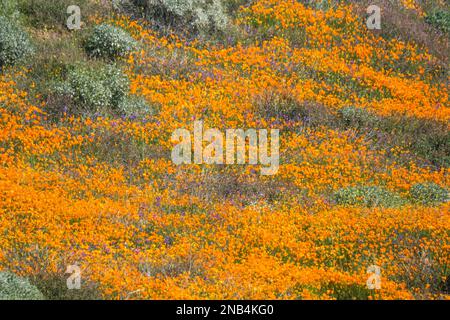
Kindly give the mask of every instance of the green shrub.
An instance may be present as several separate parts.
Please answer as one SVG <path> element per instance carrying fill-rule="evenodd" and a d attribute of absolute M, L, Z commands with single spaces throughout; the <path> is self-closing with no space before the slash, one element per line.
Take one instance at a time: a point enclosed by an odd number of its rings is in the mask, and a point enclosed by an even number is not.
<path fill-rule="evenodd" d="M 366 110 L 361 108 L 357 108 L 353 106 L 348 106 L 338 110 L 338 115 L 343 122 L 345 126 L 349 126 L 359 128 L 364 127 L 371 124 L 375 121 L 375 117 Z"/>
<path fill-rule="evenodd" d="M 17 16 L 18 12 L 18 7 L 17 0 L 1 0 L 0 3 L 0 15 L 9 17 L 12 16 Z"/>
<path fill-rule="evenodd" d="M 61 108 L 69 107 L 72 109 L 63 111 L 70 114 L 93 113 L 112 114 L 128 116 L 141 116 L 152 114 L 152 110 L 142 97 L 129 94 L 129 79 L 116 65 L 96 66 L 90 66 L 82 64 L 78 64 L 70 68 L 64 80 L 54 86 L 50 101 L 52 101 L 58 105 L 49 112 L 61 115 Z"/>
<path fill-rule="evenodd" d="M 78 65 L 71 68 L 66 75 L 66 81 L 59 83 L 55 86 L 55 93 L 59 96 L 67 97 L 81 110 L 68 110 L 72 113 L 78 113 L 78 111 L 98 112 L 109 111 L 116 111 L 120 100 L 126 96 L 129 82 L 127 77 L 122 73 L 120 69 L 113 65 L 95 68 L 95 67 L 83 65 Z"/>
<path fill-rule="evenodd" d="M 443 32 L 450 33 L 450 11 L 444 10 L 434 10 L 429 14 L 425 17 L 426 22 L 443 31 Z"/>
<path fill-rule="evenodd" d="M 8 272 L 0 272 L 0 300 L 43 300 L 44 298 L 41 292 L 26 279 L 19 277 L 12 273 Z"/>
<path fill-rule="evenodd" d="M 27 34 L 14 22 L 10 19 L 5 17 L 0 16 L 0 69 L 6 66 L 11 66 L 17 63 L 33 52 L 32 46 Z"/>
<path fill-rule="evenodd" d="M 225 31 L 230 22 L 226 12 L 226 1 L 222 0 L 138 0 L 134 1 L 144 7 L 148 18 L 162 25 L 174 27 L 191 31 L 205 33 L 211 31 Z"/>
<path fill-rule="evenodd" d="M 148 115 L 153 115 L 154 111 L 142 96 L 129 95 L 122 99 L 121 100 L 118 106 L 118 111 L 122 114 L 129 117 L 142 117 Z"/>
<path fill-rule="evenodd" d="M 130 36 L 126 31 L 120 28 L 106 24 L 102 24 L 95 27 L 85 43 L 85 48 L 88 54 L 95 57 L 107 58 L 112 60 L 118 57 L 125 57 L 138 48 L 138 42 Z"/>
<path fill-rule="evenodd" d="M 107 90 L 111 91 L 111 105 L 115 107 L 118 106 L 119 102 L 125 97 L 129 90 L 129 80 L 127 76 L 123 73 L 121 69 L 113 65 L 107 65 L 99 70 L 99 76 L 100 80 Z"/>
<path fill-rule="evenodd" d="M 419 183 L 412 186 L 410 190 L 410 196 L 413 201 L 425 205 L 433 205 L 438 203 L 448 201 L 448 191 L 440 186 L 434 183 Z"/>
<path fill-rule="evenodd" d="M 375 186 L 355 186 L 353 187 L 349 187 L 338 190 L 334 195 L 334 198 L 337 204 L 347 206 L 356 206 L 354 205 L 369 207 L 394 207 L 402 205 L 404 201 L 401 197 L 394 193 L 381 187 Z"/>

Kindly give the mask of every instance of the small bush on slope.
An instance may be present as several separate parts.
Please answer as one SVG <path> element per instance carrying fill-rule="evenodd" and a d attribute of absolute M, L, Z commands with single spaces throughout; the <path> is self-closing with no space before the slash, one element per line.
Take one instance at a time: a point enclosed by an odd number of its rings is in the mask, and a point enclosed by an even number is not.
<path fill-rule="evenodd" d="M 154 109 L 150 107 L 146 100 L 140 96 L 130 95 L 120 100 L 117 108 L 121 114 L 127 116 L 131 118 L 138 117 L 142 117 L 146 115 L 154 115 Z"/>
<path fill-rule="evenodd" d="M 399 196 L 381 187 L 375 186 L 357 186 L 340 189 L 335 194 L 335 200 L 339 205 L 352 206 L 358 205 L 368 207 L 394 207 L 402 205 L 404 203 L 403 199 Z"/>
<path fill-rule="evenodd" d="M 113 60 L 119 57 L 125 57 L 138 48 L 138 44 L 127 32 L 120 28 L 106 24 L 101 24 L 94 27 L 93 31 L 86 41 L 85 48 L 88 54 L 92 56 L 105 58 Z"/>
<path fill-rule="evenodd" d="M 129 86 L 129 79 L 116 65 L 110 65 L 97 67 L 82 65 L 77 65 L 68 71 L 65 81 L 56 84 L 52 95 L 54 100 L 65 102 L 65 105 L 56 105 L 57 108 L 71 106 L 71 110 L 65 110 L 63 111 L 71 114 L 90 113 L 110 113 L 130 116 L 144 114 L 151 111 L 145 102 L 137 97 L 128 94 Z M 52 110 L 59 113 L 62 110 Z"/>
<path fill-rule="evenodd" d="M 94 112 L 117 107 L 118 100 L 125 96 L 128 89 L 128 80 L 126 76 L 121 73 L 120 69 L 113 66 L 109 66 L 98 69 L 82 65 L 78 65 L 70 70 L 67 75 L 66 81 L 56 86 L 56 90 L 57 94 L 71 98 L 75 105 L 86 111 Z"/>
<path fill-rule="evenodd" d="M 11 66 L 17 63 L 33 52 L 33 48 L 27 34 L 14 22 L 10 19 L 5 17 L 0 16 L 0 69 L 6 66 Z"/>
<path fill-rule="evenodd" d="M 429 14 L 426 18 L 426 22 L 430 24 L 444 32 L 450 35 L 450 11 L 440 10 L 435 10 Z"/>
<path fill-rule="evenodd" d="M 195 32 L 206 33 L 212 30 L 221 31 L 225 31 L 229 23 L 229 18 L 226 12 L 226 1 L 216 0 L 209 1 L 203 0 L 137 0 L 136 3 L 144 8 L 148 18 L 163 26 L 167 26 Z"/>
<path fill-rule="evenodd" d="M 345 107 L 339 110 L 338 113 L 339 116 L 346 126 L 349 126 L 357 128 L 361 128 L 369 125 L 373 125 L 376 120 L 375 116 L 364 109 L 351 106 Z"/>
<path fill-rule="evenodd" d="M 29 281 L 23 278 L 19 277 L 12 273 L 6 272 L 0 272 L 0 300 L 42 300 L 45 298 L 42 294 L 35 286 L 31 285 Z"/>
<path fill-rule="evenodd" d="M 448 191 L 445 189 L 434 183 L 419 183 L 412 186 L 410 190 L 410 197 L 416 202 L 425 205 L 433 205 L 442 202 L 446 201 L 448 198 Z"/>

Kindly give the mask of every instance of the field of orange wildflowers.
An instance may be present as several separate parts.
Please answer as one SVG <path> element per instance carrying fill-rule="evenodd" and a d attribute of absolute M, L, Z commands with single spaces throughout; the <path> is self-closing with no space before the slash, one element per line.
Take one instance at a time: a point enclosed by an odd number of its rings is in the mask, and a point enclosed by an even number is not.
<path fill-rule="evenodd" d="M 448 299 L 450 236 L 450 204 L 446 198 L 438 203 L 415 202 L 410 191 L 419 184 L 434 184 L 447 191 L 450 185 L 448 140 L 443 142 L 447 159 L 429 160 L 426 153 L 416 153 L 421 136 L 410 136 L 412 147 L 396 141 L 402 128 L 386 129 L 386 120 L 401 126 L 411 122 L 442 126 L 448 139 L 450 112 L 448 101 L 448 67 L 419 43 L 387 38 L 367 28 L 352 4 L 341 4 L 324 11 L 296 1 L 258 0 L 240 8 L 233 22 L 236 32 L 216 42 L 157 32 L 141 19 L 133 19 L 124 14 L 107 17 L 90 17 L 89 24 L 108 23 L 125 29 L 141 46 L 121 63 L 130 80 L 130 93 L 141 95 L 155 111 L 143 119 L 130 117 L 64 115 L 58 122 L 51 121 L 45 102 L 32 96 L 34 83 L 26 82 L 31 71 L 28 67 L 5 69 L 0 79 L 0 270 L 9 270 L 44 287 L 51 281 L 65 281 L 67 265 L 80 265 L 83 288 L 105 299 Z M 170 158 L 172 132 L 178 128 L 190 128 L 197 118 L 211 128 L 276 128 L 280 130 L 280 165 L 278 175 L 260 176 L 254 166 L 175 165 Z M 396 204 L 365 203 L 361 194 L 352 202 L 340 202 L 335 193 L 363 186 L 383 189 Z M 342 111 L 350 106 L 375 120 L 364 126 L 342 122 Z M 381 267 L 381 287 L 375 290 L 367 288 L 368 268 L 373 265 Z M 404 5 L 415 9 L 416 1 L 403 1 Z"/>

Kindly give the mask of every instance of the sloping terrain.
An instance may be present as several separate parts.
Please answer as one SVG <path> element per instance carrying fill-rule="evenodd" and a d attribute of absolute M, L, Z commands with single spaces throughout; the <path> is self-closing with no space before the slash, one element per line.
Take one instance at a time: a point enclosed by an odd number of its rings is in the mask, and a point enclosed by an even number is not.
<path fill-rule="evenodd" d="M 69 31 L 66 26 L 68 1 L 18 1 L 4 1 L 1 14 L 28 36 L 30 51 L 15 63 L 1 63 L 0 94 L 0 269 L 28 278 L 48 299 L 74 298 L 145 299 L 449 299 L 450 205 L 448 201 L 450 149 L 448 86 L 448 6 L 438 1 L 378 1 L 382 9 L 382 30 L 367 29 L 365 1 L 298 1 L 282 0 L 229 1 L 222 11 L 205 9 L 208 23 L 169 7 L 153 8 L 135 2 L 80 1 L 82 29 Z M 192 131 L 195 120 L 202 120 L 205 128 L 280 129 L 280 161 L 278 174 L 262 176 L 259 165 L 174 165 L 171 157 L 173 131 L 182 127 Z M 68 265 L 81 266 L 82 289 L 66 290 Z M 381 269 L 381 289 L 371 290 L 366 284 L 373 265 Z M 3 41 L 0 22 L 0 54 Z"/>

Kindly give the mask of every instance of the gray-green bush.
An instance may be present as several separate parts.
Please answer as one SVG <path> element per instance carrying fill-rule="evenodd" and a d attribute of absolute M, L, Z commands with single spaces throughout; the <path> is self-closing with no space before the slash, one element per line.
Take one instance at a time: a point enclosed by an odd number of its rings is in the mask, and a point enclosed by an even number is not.
<path fill-rule="evenodd" d="M 85 111 L 91 111 L 95 112 L 110 108 L 115 109 L 118 103 L 117 99 L 121 99 L 126 93 L 128 85 L 128 80 L 126 76 L 122 74 L 120 70 L 114 66 L 107 66 L 98 69 L 82 65 L 77 65 L 68 71 L 65 82 L 61 83 L 56 86 L 56 92 L 61 95 L 67 96 L 71 98 L 75 105 Z"/>
<path fill-rule="evenodd" d="M 147 102 L 143 97 L 134 95 L 129 95 L 120 100 L 117 108 L 119 112 L 123 115 L 130 117 L 142 117 L 148 115 L 153 115 L 155 111 Z"/>
<path fill-rule="evenodd" d="M 0 300 L 43 300 L 44 297 L 41 292 L 26 279 L 20 277 L 12 273 L 8 272 L 0 272 Z"/>
<path fill-rule="evenodd" d="M 381 207 L 396 207 L 402 205 L 405 201 L 398 195 L 384 188 L 377 186 L 354 186 L 340 189 L 334 194 L 334 198 L 337 204 L 347 206 Z"/>
<path fill-rule="evenodd" d="M 11 66 L 17 63 L 22 60 L 33 52 L 33 48 L 30 40 L 28 36 L 16 22 L 11 19 L 6 17 L 0 16 L 0 69 L 6 66 Z"/>
<path fill-rule="evenodd" d="M 377 118 L 364 109 L 352 106 L 348 106 L 338 110 L 338 114 L 346 126 L 349 126 L 359 128 L 373 124 L 376 119 Z"/>
<path fill-rule="evenodd" d="M 90 113 L 115 114 L 130 116 L 135 115 L 147 114 L 150 109 L 143 99 L 129 94 L 129 79 L 120 68 L 114 65 L 108 65 L 97 67 L 79 64 L 72 67 L 67 73 L 65 81 L 55 84 L 53 95 L 60 98 L 65 98 L 66 106 L 70 105 L 71 110 L 64 110 L 71 114 Z"/>
<path fill-rule="evenodd" d="M 434 205 L 448 200 L 448 191 L 444 188 L 434 183 L 419 183 L 412 186 L 409 193 L 411 198 L 414 202 L 419 203 L 425 205 Z"/>
<path fill-rule="evenodd" d="M 120 28 L 106 24 L 102 24 L 94 27 L 93 31 L 85 41 L 85 48 L 88 54 L 92 56 L 105 58 L 113 60 L 119 57 L 125 57 L 138 48 L 138 42 L 133 38 L 124 30 Z"/>
<path fill-rule="evenodd" d="M 148 18 L 162 25 L 172 27 L 203 33 L 213 30 L 218 31 L 225 31 L 230 22 L 227 13 L 226 1 L 222 0 L 137 0 L 134 2 L 143 7 Z"/>

